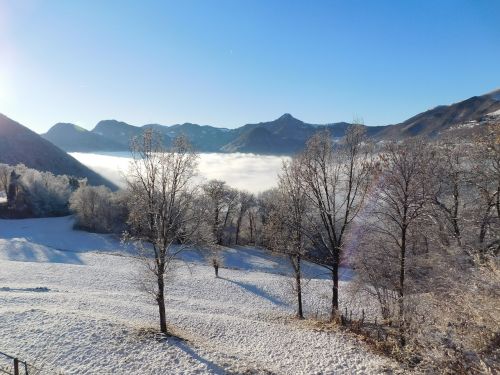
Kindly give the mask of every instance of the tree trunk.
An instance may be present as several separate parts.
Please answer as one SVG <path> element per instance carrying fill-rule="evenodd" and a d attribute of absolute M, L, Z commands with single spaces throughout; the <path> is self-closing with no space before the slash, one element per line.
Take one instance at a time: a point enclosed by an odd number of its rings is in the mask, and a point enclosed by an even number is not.
<path fill-rule="evenodd" d="M 334 256 L 334 262 L 332 270 L 332 293 L 331 310 L 331 314 L 330 319 L 333 321 L 337 317 L 338 313 L 339 302 L 338 283 L 339 260 L 340 260 L 339 250 L 336 248 Z"/>
<path fill-rule="evenodd" d="M 227 226 L 227 223 L 229 218 L 230 212 L 229 207 L 226 213 L 222 227 L 220 233 L 220 243 L 218 244 L 222 244 L 222 241 L 224 236 L 224 232 Z M 231 239 L 230 237 L 228 242 L 229 244 L 231 243 Z"/>
<path fill-rule="evenodd" d="M 255 244 L 254 242 L 253 235 L 253 220 L 250 216 L 250 243 Z"/>
<path fill-rule="evenodd" d="M 401 347 L 404 347 L 406 342 L 405 335 L 405 330 L 404 298 L 404 292 L 405 270 L 406 244 L 406 229 L 405 225 L 403 225 L 401 241 L 400 267 L 400 271 L 398 297 L 398 305 L 399 309 L 398 313 L 400 342 Z"/>
<path fill-rule="evenodd" d="M 242 218 L 243 217 L 239 216 L 237 222 L 236 229 L 235 240 L 235 244 L 238 245 L 239 245 L 239 237 L 241 226 Z"/>
<path fill-rule="evenodd" d="M 300 255 L 296 257 L 296 263 L 294 263 L 295 277 L 296 281 L 297 299 L 297 317 L 300 319 L 304 319 L 302 301 L 301 280 L 301 259 Z"/>
<path fill-rule="evenodd" d="M 459 200 L 459 194 L 458 185 L 456 182 L 454 185 L 454 191 L 453 195 L 454 199 L 453 213 L 452 222 L 455 238 L 456 236 L 457 243 L 460 247 L 462 246 L 461 235 L 461 234 L 458 221 L 458 212 L 460 203 Z"/>
<path fill-rule="evenodd" d="M 219 267 L 218 265 L 214 265 L 214 269 L 216 278 L 220 277 L 218 275 Z"/>
<path fill-rule="evenodd" d="M 158 276 L 158 294 L 157 299 L 159 311 L 160 321 L 160 331 L 165 334 L 167 334 L 166 314 L 165 309 L 165 304 L 164 285 L 163 274 L 162 274 Z"/>
<path fill-rule="evenodd" d="M 220 234 L 220 226 L 219 213 L 219 209 L 216 207 L 214 211 L 214 218 L 213 231 L 216 242 L 219 245 L 221 245 Z"/>

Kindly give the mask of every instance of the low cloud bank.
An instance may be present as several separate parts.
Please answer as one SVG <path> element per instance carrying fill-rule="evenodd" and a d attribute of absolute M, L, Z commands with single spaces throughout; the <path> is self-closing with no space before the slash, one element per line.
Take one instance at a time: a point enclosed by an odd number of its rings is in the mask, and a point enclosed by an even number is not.
<path fill-rule="evenodd" d="M 288 157 L 235 153 L 228 154 L 216 153 L 204 153 L 200 155 L 198 168 L 199 174 L 201 179 L 220 179 L 226 181 L 228 185 L 242 190 L 246 190 L 255 193 L 261 192 L 277 185 L 278 176 L 283 160 L 288 160 Z M 82 163 L 116 184 L 121 187 L 125 186 L 124 179 L 128 169 L 131 154 L 116 152 L 99 154 L 91 153 L 69 153 Z"/>

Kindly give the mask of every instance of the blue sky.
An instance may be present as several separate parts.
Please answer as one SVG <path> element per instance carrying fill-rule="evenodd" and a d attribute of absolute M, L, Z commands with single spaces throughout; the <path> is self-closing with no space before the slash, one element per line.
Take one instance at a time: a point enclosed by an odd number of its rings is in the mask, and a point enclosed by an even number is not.
<path fill-rule="evenodd" d="M 307 122 L 320 123 L 351 120 L 359 116 L 369 125 L 396 123 L 429 108 L 482 94 L 500 87 L 500 0 L 317 1 L 237 0 L 128 1 L 124 0 L 0 0 L 0 112 L 39 132 L 44 132 L 56 122 L 73 122 L 91 130 L 99 120 L 114 118 L 134 124 L 191 122 L 228 127 L 275 119 L 286 111 Z"/>

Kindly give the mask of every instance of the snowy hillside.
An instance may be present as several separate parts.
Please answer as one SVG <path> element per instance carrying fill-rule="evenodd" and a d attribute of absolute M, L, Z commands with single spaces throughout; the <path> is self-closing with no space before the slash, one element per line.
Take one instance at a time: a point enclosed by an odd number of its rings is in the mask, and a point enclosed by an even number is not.
<path fill-rule="evenodd" d="M 0 220 L 0 351 L 16 355 L 29 362 L 68 374 L 190 374 L 259 373 L 288 374 L 376 374 L 397 369 L 395 364 L 370 352 L 363 344 L 341 333 L 316 331 L 310 323 L 293 320 L 294 308 L 290 277 L 282 275 L 287 273 L 286 259 L 270 256 L 256 249 L 228 249 L 225 254 L 226 262 L 231 269 L 221 269 L 221 279 L 214 278 L 212 268 L 204 265 L 203 258 L 197 253 L 186 254 L 184 262 L 179 262 L 168 286 L 167 316 L 171 331 L 183 339 L 156 340 L 153 334 L 157 323 L 157 307 L 139 288 L 140 266 L 116 238 L 71 230 L 72 218 Z M 316 278 L 306 281 L 305 305 L 308 316 L 328 311 L 329 296 L 329 281 Z M 351 301 L 351 307 L 370 309 L 365 299 L 362 304 Z M 310 265 L 308 275 L 313 276 L 317 269 Z"/>

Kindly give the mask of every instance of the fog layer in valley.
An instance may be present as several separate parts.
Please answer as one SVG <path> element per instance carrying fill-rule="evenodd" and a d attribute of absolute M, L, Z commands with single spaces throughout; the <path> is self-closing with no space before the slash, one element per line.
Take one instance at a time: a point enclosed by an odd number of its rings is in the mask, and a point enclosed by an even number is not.
<path fill-rule="evenodd" d="M 246 190 L 255 193 L 261 192 L 277 185 L 277 176 L 284 159 L 288 159 L 288 157 L 278 156 L 268 156 L 251 154 L 235 153 L 228 154 L 216 153 L 204 153 L 200 155 L 198 168 L 201 179 L 220 179 L 226 181 L 228 185 L 242 190 Z M 69 153 L 82 163 L 123 188 L 124 185 L 124 175 L 127 171 L 130 159 L 130 154 L 125 152 L 116 152 L 112 153 Z"/>

